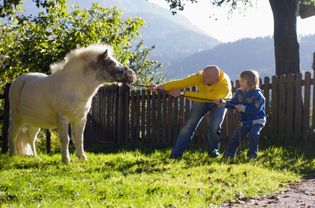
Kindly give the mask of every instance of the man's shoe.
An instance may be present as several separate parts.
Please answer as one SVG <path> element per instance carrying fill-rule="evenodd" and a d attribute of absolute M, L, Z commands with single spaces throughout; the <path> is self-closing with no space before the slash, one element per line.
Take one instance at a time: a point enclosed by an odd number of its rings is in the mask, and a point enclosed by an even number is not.
<path fill-rule="evenodd" d="M 253 155 L 255 156 L 250 155 L 252 156 L 248 156 L 247 158 L 249 161 L 253 161 L 257 160 L 257 156 Z"/>

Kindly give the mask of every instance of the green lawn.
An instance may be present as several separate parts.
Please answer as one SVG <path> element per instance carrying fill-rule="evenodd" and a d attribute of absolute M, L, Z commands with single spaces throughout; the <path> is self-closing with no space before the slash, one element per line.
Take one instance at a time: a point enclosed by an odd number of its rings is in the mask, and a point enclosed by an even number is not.
<path fill-rule="evenodd" d="M 241 153 L 235 161 L 223 161 L 219 159 L 210 159 L 204 151 L 187 151 L 181 161 L 168 160 L 169 150 L 161 150 L 149 151 L 137 150 L 133 151 L 123 150 L 116 153 L 88 154 L 89 161 L 81 161 L 71 155 L 72 162 L 67 165 L 60 162 L 61 158 L 59 154 L 50 156 L 43 154 L 38 155 L 41 160 L 25 157 L 10 157 L 6 155 L 0 155 L 0 207 L 7 207 L 138 207 L 211 207 L 230 200 L 234 201 L 238 198 L 257 197 L 273 193 L 287 187 L 288 183 L 299 181 L 303 174 L 315 172 L 315 160 L 292 151 L 279 148 L 271 148 L 260 152 L 258 161 L 250 162 L 245 159 L 245 152 Z"/>

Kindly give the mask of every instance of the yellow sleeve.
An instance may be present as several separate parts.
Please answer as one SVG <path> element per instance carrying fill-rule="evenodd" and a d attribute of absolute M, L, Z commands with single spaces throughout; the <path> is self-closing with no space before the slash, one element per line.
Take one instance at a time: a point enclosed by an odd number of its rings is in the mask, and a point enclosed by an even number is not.
<path fill-rule="evenodd" d="M 186 78 L 178 80 L 171 81 L 166 83 L 162 84 L 162 87 L 165 89 L 163 90 L 169 91 L 173 89 L 184 89 L 189 87 L 194 86 L 197 84 L 199 77 L 199 71 L 198 73 L 191 75 Z"/>
<path fill-rule="evenodd" d="M 186 95 L 188 99 L 191 99 L 195 101 L 199 101 L 206 102 L 207 99 L 208 100 L 214 100 L 223 99 L 227 100 L 231 99 L 232 94 L 231 93 L 229 89 L 227 88 L 221 87 L 223 88 L 217 89 L 215 91 L 207 93 L 208 92 L 196 92 L 186 91 L 184 94 L 185 97 Z M 206 100 L 202 100 L 202 99 L 206 99 Z"/>

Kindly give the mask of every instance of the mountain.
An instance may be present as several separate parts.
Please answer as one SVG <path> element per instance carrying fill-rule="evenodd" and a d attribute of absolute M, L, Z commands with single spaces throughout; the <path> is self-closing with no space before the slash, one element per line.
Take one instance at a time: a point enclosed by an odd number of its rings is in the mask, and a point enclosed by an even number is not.
<path fill-rule="evenodd" d="M 213 64 L 217 65 L 225 71 L 229 75 L 232 80 L 238 79 L 240 72 L 246 69 L 256 69 L 260 74 L 260 76 L 270 76 L 275 74 L 275 64 L 273 39 L 270 37 L 264 37 L 266 38 L 244 39 L 230 43 L 221 44 L 212 49 L 202 51 L 189 56 L 179 61 L 175 62 L 166 70 L 168 79 L 172 79 L 181 78 L 193 73 L 198 70 L 202 69 L 209 64 Z M 311 70 L 312 62 L 312 55 L 315 50 L 315 35 L 311 36 L 307 36 L 300 39 L 300 62 L 302 71 Z"/>
<path fill-rule="evenodd" d="M 144 40 L 144 45 L 148 47 L 155 45 L 155 48 L 149 57 L 161 62 L 164 68 L 168 68 L 172 62 L 176 61 L 200 51 L 212 48 L 220 43 L 219 41 L 207 35 L 200 29 L 196 27 L 185 17 L 179 14 L 174 15 L 168 10 L 146 0 L 95 0 L 91 1 L 75 0 L 69 0 L 69 7 L 76 2 L 81 8 L 90 8 L 93 2 L 96 2 L 105 7 L 112 7 L 117 6 L 123 13 L 123 17 L 137 16 L 145 21 L 145 25 L 141 30 L 141 36 L 140 38 Z M 38 10 L 32 0 L 26 0 L 23 6 L 28 14 L 36 14 Z"/>
<path fill-rule="evenodd" d="M 220 43 L 219 41 L 207 35 L 200 29 L 196 27 L 185 17 L 179 14 L 173 15 L 171 13 L 168 9 L 163 8 L 146 0 L 117 0 L 113 1 L 105 1 L 105 6 L 116 6 L 123 11 L 125 16 L 138 16 L 145 21 L 145 25 L 141 31 L 142 37 L 144 41 L 144 45 L 149 46 L 155 45 L 155 48 L 152 52 L 151 57 L 161 62 L 164 68 L 168 68 L 172 62 L 200 51 L 212 48 Z"/>

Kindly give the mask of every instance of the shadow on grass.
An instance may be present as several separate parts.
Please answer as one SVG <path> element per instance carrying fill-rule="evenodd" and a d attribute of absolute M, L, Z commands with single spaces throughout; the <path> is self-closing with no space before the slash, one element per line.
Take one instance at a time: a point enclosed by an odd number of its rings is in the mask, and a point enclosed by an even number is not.
<path fill-rule="evenodd" d="M 56 161 L 58 160 L 44 161 L 40 160 L 40 159 L 28 156 L 9 156 L 5 154 L 1 154 L 3 155 L 0 155 L 0 170 L 17 169 L 37 169 L 41 168 L 42 169 L 48 166 L 52 166 L 62 162 Z"/>
<path fill-rule="evenodd" d="M 217 162 L 234 165 L 247 163 L 251 163 L 254 165 L 260 165 L 261 167 L 268 168 L 280 171 L 285 170 L 293 172 L 308 177 L 315 173 L 315 156 L 314 152 L 306 152 L 302 149 L 294 146 L 283 148 L 285 147 L 276 146 L 263 148 L 259 150 L 259 158 L 253 161 L 247 159 L 246 155 L 247 151 L 247 147 L 243 146 L 233 160 L 224 160 L 220 158 L 209 158 L 206 152 L 207 152 L 205 148 L 201 148 L 191 147 L 184 153 L 183 157 L 179 160 L 185 163 L 184 167 L 189 167 L 203 165 L 210 165 L 214 162 Z M 136 151 L 148 157 L 150 157 L 158 151 L 163 152 L 159 156 L 159 158 L 155 158 L 153 164 L 151 160 L 141 161 L 125 162 L 128 163 L 120 166 L 118 170 L 125 172 L 135 166 L 143 167 L 142 171 L 140 167 L 136 172 L 153 172 L 157 170 L 153 168 L 154 164 L 161 163 L 167 164 L 170 163 L 179 162 L 176 160 L 170 160 L 168 159 L 170 148 L 164 149 L 145 148 L 143 147 L 138 148 L 126 147 L 101 147 L 99 146 L 89 150 L 95 153 L 115 153 L 132 152 Z M 111 165 L 114 169 L 116 162 L 112 161 L 111 163 L 107 163 L 107 165 Z"/>
<path fill-rule="evenodd" d="M 284 148 L 282 147 L 270 147 L 263 150 L 261 155 L 259 159 L 259 163 L 260 163 L 266 167 L 281 170 L 287 170 L 292 171 L 298 174 L 306 175 L 310 175 L 315 173 L 315 157 L 314 152 L 307 152 L 302 149 L 293 146 Z"/>
<path fill-rule="evenodd" d="M 206 149 L 202 148 L 191 147 L 188 151 L 186 151 L 181 160 L 185 162 L 188 167 L 202 165 L 209 165 L 214 162 L 219 162 L 232 164 L 236 164 L 251 163 L 254 165 L 261 165 L 262 167 L 269 168 L 276 170 L 284 170 L 291 171 L 298 174 L 303 175 L 306 177 L 312 177 L 315 172 L 315 152 L 308 152 L 299 147 L 293 146 L 286 147 L 277 146 L 267 147 L 259 149 L 259 158 L 253 161 L 247 159 L 246 155 L 247 151 L 247 147 L 242 147 L 239 152 L 233 160 L 224 160 L 220 158 L 209 158 L 206 153 Z M 153 155 L 157 150 L 152 148 L 118 148 L 114 149 L 110 148 L 106 151 L 117 153 L 122 152 L 137 151 L 147 156 Z M 169 149 L 157 149 L 163 152 L 160 159 L 162 163 L 164 162 L 169 163 L 170 161 L 168 159 Z M 170 162 L 176 162 L 175 160 Z"/>
<path fill-rule="evenodd" d="M 134 146 L 123 146 L 105 145 L 95 145 L 90 147 L 85 151 L 97 154 L 100 153 L 104 154 L 109 153 L 113 154 L 116 153 L 131 152 L 138 151 L 143 154 L 146 155 L 150 155 L 156 152 L 157 151 L 165 151 L 165 152 L 170 149 L 166 147 L 156 148 L 152 147 Z"/>

